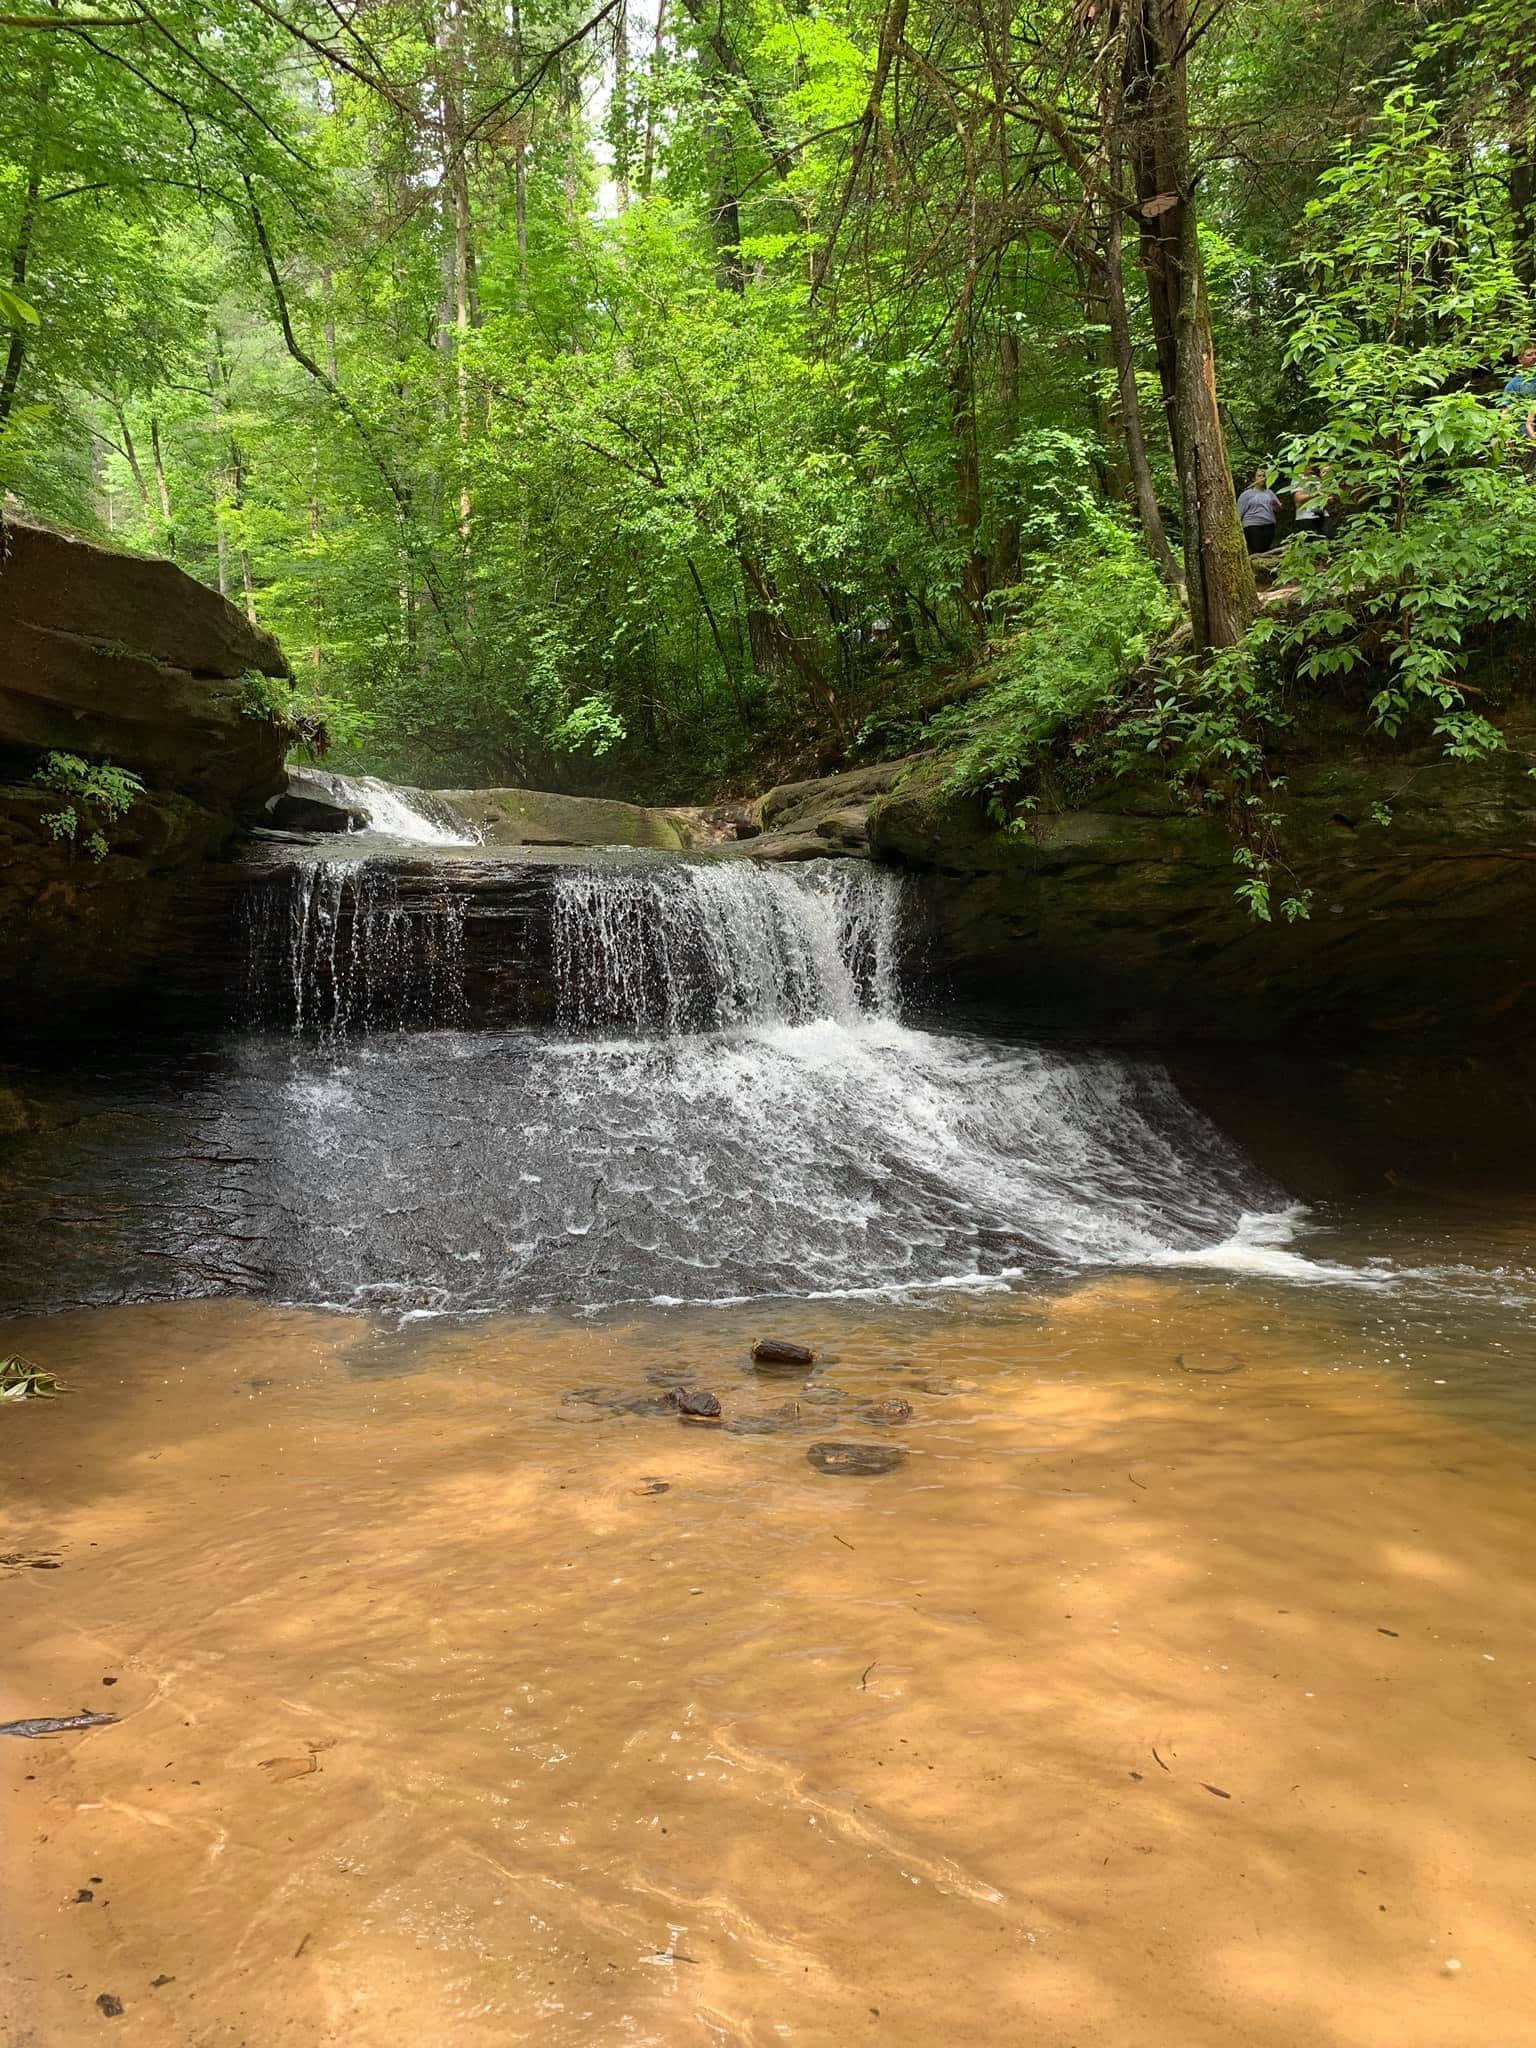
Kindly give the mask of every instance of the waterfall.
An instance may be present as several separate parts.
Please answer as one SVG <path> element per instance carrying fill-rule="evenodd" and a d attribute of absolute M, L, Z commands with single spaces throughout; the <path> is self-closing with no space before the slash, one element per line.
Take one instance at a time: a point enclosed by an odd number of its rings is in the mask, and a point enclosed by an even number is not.
<path fill-rule="evenodd" d="M 911 926 L 900 876 L 856 861 L 793 865 L 629 852 L 558 858 L 305 860 L 252 885 L 246 907 L 251 1022 L 287 1028 L 297 1040 L 246 1039 L 225 1079 L 224 1105 L 189 1153 L 189 1171 L 211 1151 L 239 1160 L 254 1219 L 240 1241 L 279 1298 L 459 1310 L 1008 1284 L 1039 1271 L 1229 1259 L 1244 1269 L 1286 1258 L 1284 1196 L 1261 1180 L 1155 1067 L 904 1021 L 900 972 Z M 189 1273 L 209 1268 L 200 1205 L 188 1196 Z"/>
<path fill-rule="evenodd" d="M 244 903 L 247 1015 L 253 1023 L 287 1025 L 294 1031 L 337 1040 L 359 1032 L 458 1023 L 463 1015 L 465 898 L 439 885 L 424 901 L 403 906 L 396 875 L 374 862 L 319 861 L 294 866 L 248 891 Z"/>
<path fill-rule="evenodd" d="M 369 833 L 407 844 L 446 848 L 479 845 L 479 833 L 447 799 L 427 790 L 393 785 L 369 776 L 350 777 L 326 771 L 305 769 L 304 781 L 323 786 L 337 805 L 365 817 Z"/>
<path fill-rule="evenodd" d="M 742 861 L 567 869 L 555 879 L 552 937 L 560 1022 L 569 1030 L 694 1031 L 894 1015 L 899 995 L 900 877 L 856 862 L 820 862 L 789 870 Z"/>

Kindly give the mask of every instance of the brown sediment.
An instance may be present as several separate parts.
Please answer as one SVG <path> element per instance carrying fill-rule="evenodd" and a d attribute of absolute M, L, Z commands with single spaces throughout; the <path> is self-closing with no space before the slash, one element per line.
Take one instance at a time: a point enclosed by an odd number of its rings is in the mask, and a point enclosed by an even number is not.
<path fill-rule="evenodd" d="M 573 1431 L 558 1416 L 570 1385 L 645 1386 L 678 1357 L 713 1375 L 727 1418 L 766 1413 L 773 1393 L 740 1370 L 751 1311 L 645 1313 L 589 1325 L 516 1317 L 418 1335 L 404 1371 L 370 1376 L 367 1326 L 322 1314 L 213 1303 L 70 1314 L 14 1335 L 74 1392 L 8 1415 L 0 1549 L 59 1557 L 58 1572 L 0 1571 L 0 1717 L 77 1712 L 112 1674 L 119 1725 L 6 1748 L 0 2043 L 68 2048 L 101 2038 L 100 1995 L 121 2000 L 123 2041 L 256 2048 L 662 2044 L 1028 2043 L 1039 2048 L 1484 2048 L 1521 2039 L 1536 2001 L 1531 1872 L 1529 1437 L 1513 1424 L 1371 1368 L 1330 1371 L 1348 1351 L 1349 1303 L 1280 1315 L 1255 1296 L 1186 1278 L 1105 1281 L 1059 1299 L 915 1312 L 815 1304 L 815 1338 L 837 1348 L 836 1387 L 804 1432 L 735 1435 L 617 1411 Z M 835 1436 L 899 1384 L 913 1399 L 899 1471 L 831 1484 L 806 1463 L 807 1435 Z M 936 1400 L 891 1375 L 896 1354 L 962 1390 Z M 1178 1357 L 1235 1351 L 1241 1377 L 1190 1377 Z"/>

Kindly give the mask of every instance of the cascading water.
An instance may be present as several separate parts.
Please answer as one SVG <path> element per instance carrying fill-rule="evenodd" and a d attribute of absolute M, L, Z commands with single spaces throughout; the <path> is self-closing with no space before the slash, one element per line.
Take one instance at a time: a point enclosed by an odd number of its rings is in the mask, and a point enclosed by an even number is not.
<path fill-rule="evenodd" d="M 306 781 L 322 786 L 338 806 L 368 820 L 365 829 L 374 835 L 407 844 L 441 848 L 477 846 L 478 832 L 447 799 L 427 790 L 389 784 L 371 776 L 346 776 L 316 769 L 304 770 Z"/>
<path fill-rule="evenodd" d="M 373 861 L 320 861 L 292 866 L 248 890 L 244 899 L 246 1014 L 251 1023 L 283 1026 L 333 1041 L 360 1032 L 458 1023 L 463 1016 L 465 898 L 442 886 L 408 908 L 402 903 L 397 876 Z"/>
<path fill-rule="evenodd" d="M 555 885 L 553 931 L 559 1021 L 572 1031 L 653 1029 L 669 1034 L 749 1025 L 804 1024 L 826 1017 L 850 1026 L 863 1014 L 892 1015 L 896 1004 L 901 895 L 897 876 L 850 863 L 816 863 L 792 872 L 735 861 L 617 870 L 579 867 L 560 874 Z"/>
<path fill-rule="evenodd" d="M 609 857 L 547 869 L 558 1025 L 436 1030 L 459 997 L 463 927 L 446 890 L 432 911 L 371 863 L 304 867 L 255 905 L 256 949 L 281 1018 L 309 1037 L 239 1036 L 158 1111 L 171 1135 L 152 1162 L 81 1154 L 80 1201 L 94 1212 L 102 1184 L 128 1185 L 128 1249 L 113 1251 L 113 1290 L 204 1292 L 217 1288 L 409 1313 L 998 1285 L 1053 1271 L 1198 1260 L 1313 1272 L 1284 1250 L 1283 1202 L 1155 1068 L 903 1023 L 898 996 L 902 898 L 899 878 L 861 865 L 814 862 L 791 869 L 649 857 Z M 47 1168 L 50 1215 L 60 1214 L 58 1158 Z M 55 1229 L 62 1259 L 92 1240 Z"/>

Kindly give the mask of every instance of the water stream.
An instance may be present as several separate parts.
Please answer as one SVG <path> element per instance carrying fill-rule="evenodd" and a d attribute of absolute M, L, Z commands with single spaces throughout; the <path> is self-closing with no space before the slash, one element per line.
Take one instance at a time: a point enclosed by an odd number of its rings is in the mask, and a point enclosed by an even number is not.
<path fill-rule="evenodd" d="M 1036 2048 L 1463 2048 L 1515 2041 L 1532 2002 L 1529 1463 L 1536 1422 L 1531 1206 L 1470 1187 L 1434 1201 L 1401 1185 L 1303 1213 L 1155 1065 L 926 1021 L 914 1002 L 914 923 L 899 878 L 861 866 L 570 854 L 517 870 L 550 998 L 544 1022 L 465 1027 L 478 962 L 514 928 L 488 912 L 479 851 L 367 834 L 252 885 L 242 1022 L 214 1036 L 104 1047 L 66 1072 L 18 1077 L 31 1124 L 0 1153 L 0 1344 L 60 1378 L 56 1400 L 0 1404 L 0 1719 L 105 1709 L 119 1718 L 51 1741 L 1 1741 L 0 2039 L 85 2048 L 114 2016 L 143 2048 L 393 2048 L 403 2035 L 446 2048 L 904 2048 L 1027 2040 Z M 809 1344 L 816 1361 L 787 1379 L 753 1369 L 758 1336 Z M 718 1425 L 684 1424 L 678 1387 L 713 1391 Z"/>
<path fill-rule="evenodd" d="M 654 859 L 559 866 L 548 876 L 558 1020 L 553 1026 L 461 1031 L 465 904 L 447 867 L 442 888 L 403 907 L 393 875 L 378 862 L 314 862 L 253 893 L 249 931 L 254 1015 L 276 1025 L 99 1077 L 105 1104 L 75 1122 L 67 1140 L 23 1146 L 12 1211 L 36 1218 L 1 1283 L 14 1305 L 235 1291 L 271 1299 L 419 1313 L 1008 1284 L 1021 1275 L 1187 1258 L 1289 1259 L 1290 1205 L 1187 1103 L 1157 1066 L 918 1027 L 903 1018 L 904 901 L 899 877 L 855 863 L 812 863 L 790 868 Z"/>

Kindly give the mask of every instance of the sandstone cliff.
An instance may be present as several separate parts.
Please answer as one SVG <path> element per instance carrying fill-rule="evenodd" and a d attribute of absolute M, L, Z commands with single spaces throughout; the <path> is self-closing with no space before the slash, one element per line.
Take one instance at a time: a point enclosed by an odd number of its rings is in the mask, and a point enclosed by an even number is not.
<path fill-rule="evenodd" d="M 221 597 L 168 562 L 125 554 L 8 516 L 0 522 L 0 1034 L 44 1034 L 151 983 L 164 957 L 189 941 L 178 907 L 206 869 L 283 784 L 284 729 L 264 708 L 258 679 L 287 674 L 278 644 Z M 126 770 L 144 785 L 123 814 L 39 783 L 37 771 L 58 753 Z"/>

